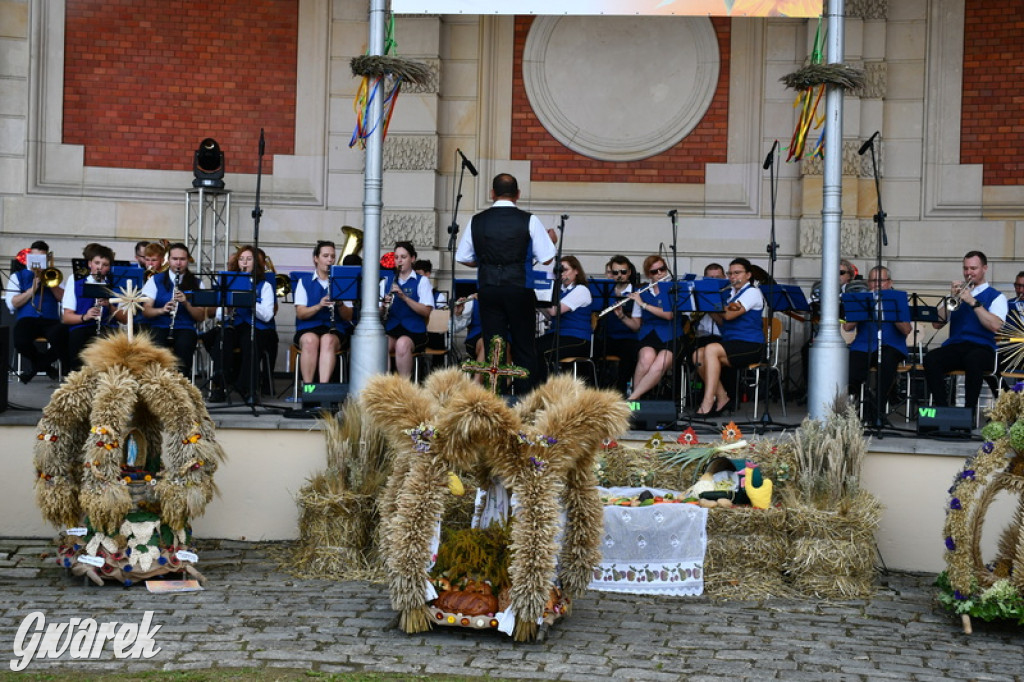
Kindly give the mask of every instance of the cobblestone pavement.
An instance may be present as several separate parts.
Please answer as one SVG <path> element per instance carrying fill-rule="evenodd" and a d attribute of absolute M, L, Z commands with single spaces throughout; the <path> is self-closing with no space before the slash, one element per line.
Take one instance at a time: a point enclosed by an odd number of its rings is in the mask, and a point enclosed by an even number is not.
<path fill-rule="evenodd" d="M 0 539 L 0 641 L 7 660 L 13 659 L 16 632 L 27 614 L 41 610 L 49 624 L 90 617 L 98 622 L 141 623 L 145 611 L 152 611 L 159 651 L 151 660 L 115 660 L 109 644 L 99 660 L 33 660 L 27 672 L 61 669 L 80 672 L 203 669 L 213 667 L 275 667 L 335 672 L 359 670 L 416 674 L 446 673 L 520 679 L 573 680 L 878 680 L 1019 680 L 1024 674 L 1024 630 L 976 622 L 972 636 L 935 604 L 931 575 L 893 574 L 880 578 L 878 592 L 871 600 L 835 603 L 788 600 L 714 602 L 706 598 L 649 597 L 590 592 L 575 603 L 573 616 L 553 626 L 544 642 L 517 645 L 502 634 L 445 629 L 409 636 L 393 627 L 394 614 L 382 585 L 298 579 L 277 570 L 269 545 L 220 541 L 200 543 L 200 568 L 209 580 L 207 591 L 170 595 L 150 595 L 143 587 L 87 586 L 53 564 L 53 548 L 47 540 Z"/>

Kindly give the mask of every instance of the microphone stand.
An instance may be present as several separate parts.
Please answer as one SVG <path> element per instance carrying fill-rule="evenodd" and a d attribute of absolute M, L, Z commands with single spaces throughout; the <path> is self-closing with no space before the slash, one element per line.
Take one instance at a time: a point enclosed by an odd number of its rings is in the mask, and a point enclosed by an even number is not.
<path fill-rule="evenodd" d="M 876 383 L 874 415 L 870 427 L 878 438 L 881 439 L 885 421 L 882 413 L 885 403 L 883 396 L 882 375 L 883 357 L 882 334 L 882 312 L 881 281 L 877 281 L 874 301 L 875 311 L 874 319 L 877 348 L 876 353 Z M 886 214 L 883 210 L 879 176 L 875 152 L 874 140 L 878 133 L 877 131 L 859 151 L 862 156 L 865 151 L 865 145 L 870 152 L 876 191 L 877 211 L 873 218 L 878 228 L 876 239 L 876 275 L 880 276 L 882 264 L 882 247 L 888 245 L 885 223 Z"/>
<path fill-rule="evenodd" d="M 779 142 L 775 141 L 765 160 L 763 167 L 769 170 L 769 187 L 771 218 L 770 223 L 770 240 L 767 246 L 767 252 L 769 256 L 769 287 L 774 286 L 775 282 L 774 274 L 778 245 L 776 241 L 776 201 L 778 180 L 775 175 L 775 150 Z M 762 435 L 775 425 L 770 414 L 770 376 L 773 359 L 771 336 L 774 318 L 774 312 L 772 296 L 767 296 L 765 302 L 767 311 L 768 329 L 765 342 L 764 361 L 769 380 L 768 388 L 765 394 L 765 409 L 755 430 L 758 435 Z M 755 386 L 755 391 L 760 389 Z"/>
<path fill-rule="evenodd" d="M 561 262 L 565 222 L 568 218 L 568 214 L 562 214 L 557 228 L 558 234 L 558 242 L 556 250 L 556 256 L 553 267 L 554 283 L 555 281 L 552 304 L 555 310 L 554 327 L 553 332 L 554 336 L 553 357 L 552 369 L 557 368 L 560 361 L 560 349 L 561 293 L 562 283 L 561 279 L 562 267 Z"/>
<path fill-rule="evenodd" d="M 678 225 L 678 209 L 672 209 L 666 213 L 670 219 L 672 239 L 670 246 L 672 253 L 672 275 L 668 280 L 670 288 L 670 304 L 672 315 L 672 358 L 673 368 L 671 386 L 672 401 L 675 406 L 675 421 L 678 423 L 682 415 L 682 407 L 680 397 L 679 374 L 682 366 L 679 354 L 678 276 L 678 254 L 677 247 Z"/>
<path fill-rule="evenodd" d="M 450 273 L 451 286 L 448 297 L 449 316 L 448 325 L 448 355 L 451 365 L 458 365 L 459 353 L 455 340 L 455 271 L 456 265 L 455 256 L 457 248 L 459 230 L 460 228 L 457 219 L 460 204 L 463 197 L 462 189 L 467 163 L 463 161 L 460 168 L 459 177 L 451 224 L 448 228 L 449 237 L 448 250 L 451 264 Z M 471 174 L 474 176 L 478 175 L 473 168 Z M 480 305 L 478 301 L 473 305 Z M 442 270 L 439 266 L 439 275 Z"/>

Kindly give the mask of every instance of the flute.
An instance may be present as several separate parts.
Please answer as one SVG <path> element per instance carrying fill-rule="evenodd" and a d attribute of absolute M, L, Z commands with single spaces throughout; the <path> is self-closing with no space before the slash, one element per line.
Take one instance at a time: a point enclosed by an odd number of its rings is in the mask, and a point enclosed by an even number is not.
<path fill-rule="evenodd" d="M 604 316 L 608 313 L 620 307 L 630 300 L 631 300 L 630 296 L 626 296 L 601 311 L 598 316 L 599 318 Z M 644 287 L 634 293 L 641 294 L 649 290 L 655 285 L 668 279 L 671 277 L 667 274 L 662 277 L 653 281 Z"/>

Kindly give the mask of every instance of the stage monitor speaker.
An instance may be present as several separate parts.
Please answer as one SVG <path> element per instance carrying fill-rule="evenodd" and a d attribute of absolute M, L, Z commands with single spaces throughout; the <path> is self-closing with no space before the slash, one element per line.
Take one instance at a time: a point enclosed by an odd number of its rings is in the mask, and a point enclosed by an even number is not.
<path fill-rule="evenodd" d="M 3 360 L 4 375 L 0 381 L 0 412 L 5 412 L 8 408 L 8 370 L 10 359 L 10 328 L 5 325 L 0 327 L 0 356 Z"/>
<path fill-rule="evenodd" d="M 918 408 L 917 425 L 917 435 L 923 437 L 950 438 L 969 438 L 974 427 L 974 411 L 966 407 L 929 407 L 923 406 Z"/>
<path fill-rule="evenodd" d="M 678 417 L 674 403 L 670 401 L 628 401 L 631 412 L 631 429 L 651 431 L 657 430 L 659 425 L 671 425 L 675 423 Z"/>
<path fill-rule="evenodd" d="M 345 400 L 349 392 L 349 385 L 341 383 L 314 383 L 303 385 L 301 391 L 301 400 L 303 409 L 312 409 L 316 408 L 337 410 Z"/>

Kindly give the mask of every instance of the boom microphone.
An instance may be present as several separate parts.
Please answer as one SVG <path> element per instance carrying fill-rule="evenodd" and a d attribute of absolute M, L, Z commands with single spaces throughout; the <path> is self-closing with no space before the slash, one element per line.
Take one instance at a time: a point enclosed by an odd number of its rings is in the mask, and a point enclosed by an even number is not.
<path fill-rule="evenodd" d="M 879 131 L 876 131 L 871 137 L 862 144 L 858 151 L 858 155 L 863 156 L 872 146 L 872 144 L 875 139 L 879 135 Z"/>
<path fill-rule="evenodd" d="M 467 168 L 473 177 L 478 176 L 478 171 L 461 150 L 457 148 L 457 152 L 461 158 L 463 167 Z"/>
<path fill-rule="evenodd" d="M 763 164 L 763 169 L 766 170 L 772 165 L 774 158 L 774 153 L 778 145 L 778 140 L 775 140 L 768 154 L 767 155 Z"/>

